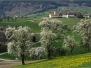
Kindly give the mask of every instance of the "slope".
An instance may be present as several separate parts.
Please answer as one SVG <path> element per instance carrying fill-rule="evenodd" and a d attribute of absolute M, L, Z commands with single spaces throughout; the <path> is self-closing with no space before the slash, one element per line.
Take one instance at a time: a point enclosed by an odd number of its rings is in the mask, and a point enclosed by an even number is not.
<path fill-rule="evenodd" d="M 82 66 L 89 63 L 90 61 L 91 63 L 91 53 L 86 53 L 88 54 L 84 54 L 73 56 L 67 56 L 59 57 L 55 59 L 51 60 L 48 60 L 44 61 L 31 64 L 28 64 L 24 66 L 18 66 L 14 68 L 81 68 L 81 66 Z"/>

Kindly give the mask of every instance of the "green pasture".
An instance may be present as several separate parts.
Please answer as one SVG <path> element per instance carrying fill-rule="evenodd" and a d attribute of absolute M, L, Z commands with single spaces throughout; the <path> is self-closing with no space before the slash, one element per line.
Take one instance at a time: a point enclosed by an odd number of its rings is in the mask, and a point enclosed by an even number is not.
<path fill-rule="evenodd" d="M 40 62 L 32 63 L 28 64 L 21 66 L 23 65 L 19 66 L 17 66 L 13 68 L 90 68 L 91 66 L 90 62 L 91 64 L 91 53 L 86 53 L 88 54 L 83 54 L 71 56 L 68 56 L 58 57 L 52 60 L 47 60 Z M 86 67 L 84 67 L 84 66 L 85 66 Z"/>
<path fill-rule="evenodd" d="M 90 66 L 91 61 L 89 61 L 90 56 L 91 58 L 91 53 L 85 54 L 83 53 L 87 53 L 86 49 L 85 48 L 80 46 L 81 36 L 75 33 L 70 32 L 65 35 L 69 35 L 74 36 L 74 37 L 78 43 L 78 46 L 75 47 L 73 51 L 73 54 L 70 53 L 70 50 L 67 50 L 66 56 L 56 58 L 52 60 L 48 60 L 36 63 L 29 64 L 22 66 L 18 66 L 14 68 L 77 68 L 86 67 L 90 67 L 91 65 Z M 10 21 L 8 22 L 7 20 L 3 20 L 0 24 L 0 26 L 8 26 L 6 25 L 15 26 L 27 26 L 31 28 L 33 32 L 38 33 L 39 33 L 41 28 L 38 26 L 39 22 L 40 22 L 44 19 L 41 17 L 32 16 L 34 17 L 29 16 L 31 17 L 18 19 L 15 21 Z M 56 18 L 59 20 L 63 22 L 63 24 L 65 24 L 69 26 L 71 28 L 79 22 L 81 20 L 78 18 Z M 57 48 L 58 47 L 62 47 L 63 43 L 63 39 L 59 39 L 55 41 L 52 43 L 52 47 L 53 46 Z M 13 59 L 14 61 L 15 57 L 14 56 L 7 54 L 3 54 L 5 55 L 0 55 L 0 58 L 5 59 L 10 59 L 12 60 Z M 36 33 L 37 38 L 37 42 L 39 40 L 40 36 L 37 34 Z M 34 46 L 40 46 L 40 43 L 38 43 Z M 83 59 L 83 62 L 78 61 L 78 59 L 82 61 Z M 75 64 L 78 62 L 80 64 Z M 78 55 L 78 54 L 82 54 L 83 55 Z M 68 62 L 71 64 L 66 63 Z M 29 60 L 31 60 L 30 57 Z M 86 57 L 88 58 L 85 58 Z"/>
<path fill-rule="evenodd" d="M 15 59 L 15 57 L 8 54 L 8 53 L 6 54 L 0 55 L 0 58 L 4 59 L 8 59 L 13 60 Z"/>
<path fill-rule="evenodd" d="M 26 19 L 27 18 L 18 19 L 15 21 L 9 21 L 9 22 L 6 20 L 2 21 L 0 24 L 0 26 L 8 26 L 6 25 L 15 26 L 28 26 L 35 32 L 40 32 L 40 27 L 38 26 L 39 22 L 40 22 L 44 19 L 40 17 L 39 18 L 34 16 L 32 17 L 30 17 Z M 76 24 L 76 23 L 80 21 L 80 19 L 76 18 L 58 18 L 58 20 L 60 20 L 64 23 L 62 24 L 66 24 L 71 27 Z"/>

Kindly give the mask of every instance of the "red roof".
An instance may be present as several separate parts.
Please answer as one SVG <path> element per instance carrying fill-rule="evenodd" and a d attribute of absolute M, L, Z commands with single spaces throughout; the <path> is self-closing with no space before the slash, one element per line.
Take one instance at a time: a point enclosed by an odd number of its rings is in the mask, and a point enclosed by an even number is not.
<path fill-rule="evenodd" d="M 77 15 L 82 13 L 74 12 L 66 12 L 62 14 L 67 15 Z"/>

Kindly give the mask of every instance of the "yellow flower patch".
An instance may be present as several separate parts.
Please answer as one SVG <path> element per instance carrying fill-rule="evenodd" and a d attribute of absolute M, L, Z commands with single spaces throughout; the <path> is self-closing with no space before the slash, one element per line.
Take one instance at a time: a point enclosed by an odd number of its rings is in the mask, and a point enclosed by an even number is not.
<path fill-rule="evenodd" d="M 89 53 L 87 54 L 80 55 L 74 56 L 66 56 L 58 58 L 51 60 L 41 62 L 30 64 L 23 66 L 15 67 L 18 68 L 77 68 L 79 66 L 83 65 L 83 64 L 91 62 L 91 53 Z"/>

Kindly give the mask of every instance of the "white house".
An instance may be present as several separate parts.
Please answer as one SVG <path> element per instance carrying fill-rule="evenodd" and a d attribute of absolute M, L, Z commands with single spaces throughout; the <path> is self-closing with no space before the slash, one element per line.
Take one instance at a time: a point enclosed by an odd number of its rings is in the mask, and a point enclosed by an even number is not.
<path fill-rule="evenodd" d="M 76 17 L 76 13 L 72 13 L 68 12 L 69 13 L 63 13 L 62 16 L 64 18 L 75 18 Z"/>

